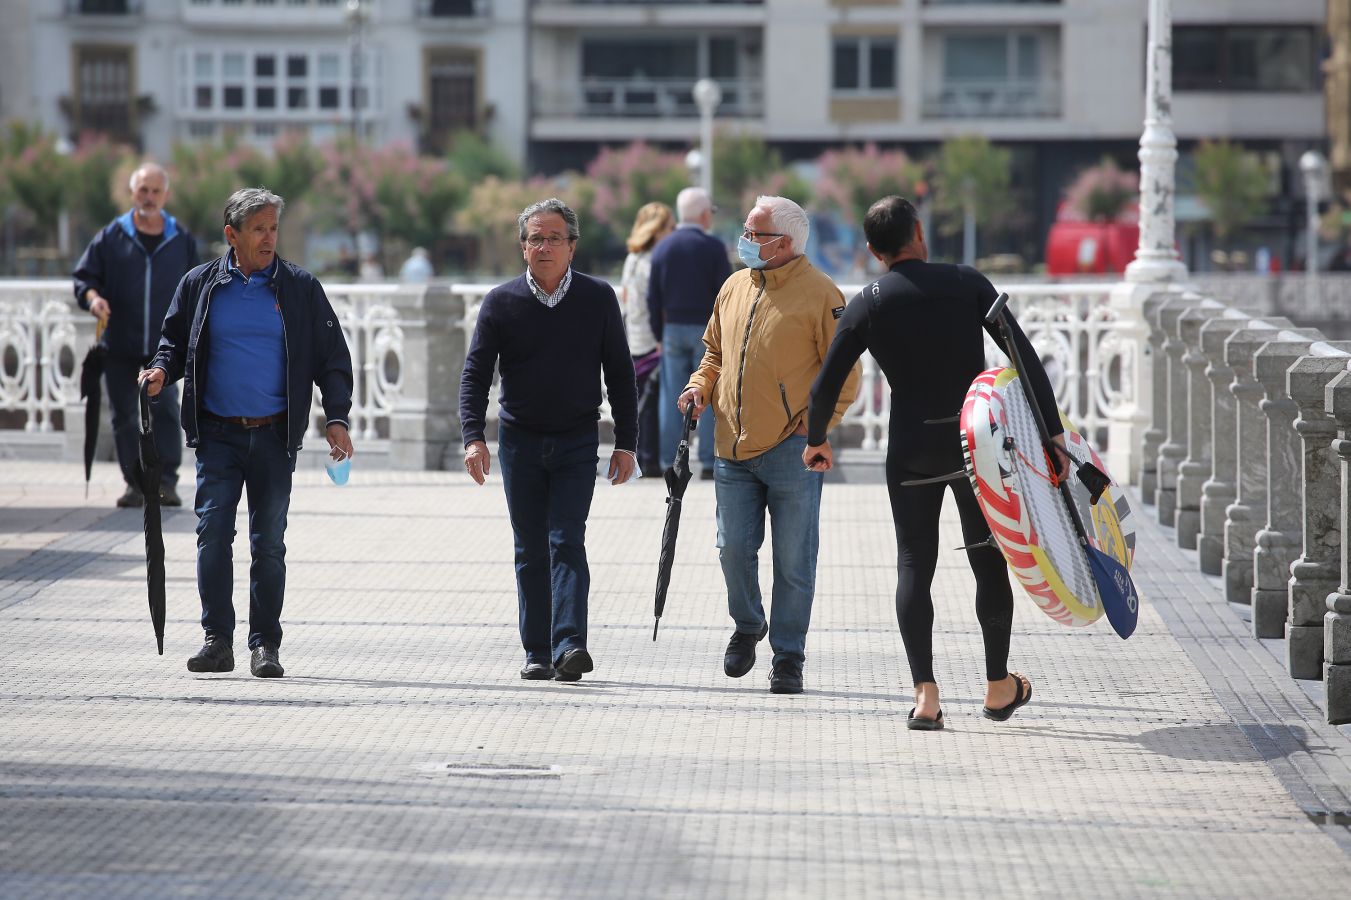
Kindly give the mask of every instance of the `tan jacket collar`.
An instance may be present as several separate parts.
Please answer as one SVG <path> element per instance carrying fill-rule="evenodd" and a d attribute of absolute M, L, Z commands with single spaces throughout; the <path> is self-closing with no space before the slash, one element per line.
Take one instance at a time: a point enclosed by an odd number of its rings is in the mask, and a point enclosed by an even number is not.
<path fill-rule="evenodd" d="M 755 282 L 763 286 L 768 290 L 777 290 L 794 278 L 808 271 L 812 268 L 805 254 L 796 257 L 784 265 L 773 269 L 756 270 L 752 277 Z"/>

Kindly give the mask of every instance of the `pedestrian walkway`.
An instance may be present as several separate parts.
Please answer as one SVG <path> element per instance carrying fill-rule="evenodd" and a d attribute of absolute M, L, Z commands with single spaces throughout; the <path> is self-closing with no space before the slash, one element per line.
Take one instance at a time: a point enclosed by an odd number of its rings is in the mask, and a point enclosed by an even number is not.
<path fill-rule="evenodd" d="M 289 524 L 284 680 L 250 678 L 240 630 L 234 674 L 190 676 L 183 662 L 199 644 L 191 510 L 166 515 L 169 609 L 165 656 L 157 656 L 146 607 L 139 511 L 113 511 L 117 475 L 103 465 L 87 502 L 77 465 L 7 462 L 0 511 L 0 897 L 437 897 L 478 898 L 1253 897 L 1331 895 L 1351 883 L 1351 738 L 1322 722 L 1317 708 L 1162 530 L 1146 525 L 1137 573 L 1144 603 L 1137 635 L 1123 644 L 1105 623 L 1071 631 L 1018 597 L 1011 665 L 1033 679 L 1035 700 L 1002 725 L 981 718 L 983 665 L 964 554 L 944 552 L 935 589 L 937 666 L 948 730 L 932 734 L 905 730 L 911 702 L 893 609 L 894 549 L 886 490 L 877 485 L 829 484 L 825 493 L 818 592 L 801 697 L 768 694 L 766 659 L 741 681 L 724 677 L 720 657 L 730 630 L 714 543 L 712 484 L 690 484 L 668 608 L 654 644 L 651 601 L 664 507 L 661 484 L 598 485 L 588 537 L 593 575 L 591 648 L 598 668 L 578 684 L 521 682 L 509 529 L 498 471 L 483 489 L 456 473 L 363 471 L 359 454 L 351 485 L 336 489 L 318 472 L 299 472 Z M 236 606 L 246 610 L 246 526 L 236 544 Z M 950 508 L 943 547 L 962 543 Z"/>

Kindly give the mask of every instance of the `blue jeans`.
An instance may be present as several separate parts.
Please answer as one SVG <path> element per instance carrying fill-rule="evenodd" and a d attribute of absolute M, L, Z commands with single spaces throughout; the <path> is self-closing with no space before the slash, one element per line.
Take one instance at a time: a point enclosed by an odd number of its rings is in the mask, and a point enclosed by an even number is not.
<path fill-rule="evenodd" d="M 772 523 L 773 581 L 769 639 L 776 662 L 787 659 L 803 660 L 813 601 L 819 537 L 819 514 L 823 474 L 806 471 L 801 458 L 807 437 L 792 435 L 771 450 L 749 460 L 736 461 L 718 457 L 715 470 L 719 556 L 728 592 L 728 609 L 738 631 L 759 634 L 766 620 L 758 578 L 758 553 L 764 539 L 766 510 Z"/>
<path fill-rule="evenodd" d="M 699 368 L 705 349 L 702 339 L 706 327 L 702 325 L 678 324 L 667 323 L 663 328 L 660 383 L 661 387 L 659 413 L 661 441 L 660 450 L 663 468 L 671 466 L 680 439 L 683 417 L 676 405 L 679 396 L 689 381 L 690 375 Z M 698 458 L 704 470 L 714 469 L 714 416 L 710 407 L 701 415 L 697 425 L 698 443 Z"/>
<path fill-rule="evenodd" d="M 196 449 L 197 578 L 202 607 L 202 624 L 208 638 L 220 638 L 232 643 L 234 625 L 232 548 L 238 505 L 243 491 L 247 489 L 251 560 L 249 591 L 249 648 L 280 645 L 282 637 L 280 621 L 286 576 L 284 538 L 296 456 L 287 451 L 284 436 L 285 422 L 252 429 L 203 417 L 199 418 L 199 443 Z"/>
<path fill-rule="evenodd" d="M 542 434 L 503 424 L 499 428 L 499 456 L 511 524 L 514 532 L 519 628 L 527 662 L 556 663 L 567 650 L 586 647 L 589 570 L 584 546 L 586 525 L 597 476 L 598 431 L 594 425 L 567 434 Z"/>

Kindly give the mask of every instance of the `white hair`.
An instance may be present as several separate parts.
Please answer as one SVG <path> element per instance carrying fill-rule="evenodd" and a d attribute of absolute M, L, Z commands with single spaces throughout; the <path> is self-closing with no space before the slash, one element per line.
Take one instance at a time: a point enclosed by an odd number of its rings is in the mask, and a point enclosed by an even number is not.
<path fill-rule="evenodd" d="M 134 193 L 136 189 L 136 183 L 137 177 L 143 175 L 158 174 L 164 179 L 164 189 L 166 193 L 169 189 L 170 180 L 167 171 L 157 163 L 148 162 L 141 165 L 133 171 L 129 177 L 128 188 Z"/>
<path fill-rule="evenodd" d="M 810 231 L 809 219 L 803 208 L 790 199 L 777 196 L 759 196 L 756 201 L 756 207 L 766 209 L 769 213 L 774 229 L 790 237 L 795 252 L 799 255 L 805 253 Z"/>
<path fill-rule="evenodd" d="M 680 191 L 676 199 L 678 220 L 683 223 L 696 221 L 712 208 L 712 203 L 707 191 L 700 187 L 689 187 Z"/>

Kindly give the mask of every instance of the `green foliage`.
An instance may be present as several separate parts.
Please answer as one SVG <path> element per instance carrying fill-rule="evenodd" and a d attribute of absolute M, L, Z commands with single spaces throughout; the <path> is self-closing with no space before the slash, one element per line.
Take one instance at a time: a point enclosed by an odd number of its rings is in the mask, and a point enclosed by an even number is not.
<path fill-rule="evenodd" d="M 169 205 L 169 210 L 201 240 L 221 240 L 225 204 L 231 194 L 242 187 L 258 185 L 266 170 L 266 161 L 259 152 L 228 138 L 224 143 L 178 143 L 172 150 L 170 167 L 172 196 Z"/>
<path fill-rule="evenodd" d="M 836 151 L 827 151 L 818 159 L 819 175 L 816 191 L 817 204 L 823 209 L 835 212 L 846 222 L 861 224 L 867 209 L 880 198 L 894 194 L 913 199 L 924 192 L 923 170 L 902 151 L 883 151 L 870 142 L 861 148 L 851 147 Z"/>
<path fill-rule="evenodd" d="M 5 181 L 14 200 L 31 215 L 44 240 L 54 247 L 60 214 L 66 200 L 70 177 L 73 168 L 71 160 L 57 151 L 55 136 L 25 134 L 12 146 L 22 148 L 5 162 Z"/>
<path fill-rule="evenodd" d="M 935 206 L 940 215 L 940 229 L 949 234 L 961 231 L 966 206 L 970 202 L 984 227 L 999 226 L 1013 213 L 1015 206 L 1010 190 L 1011 170 L 1011 152 L 995 146 L 982 136 L 968 135 L 945 141 L 935 159 Z"/>
<path fill-rule="evenodd" d="M 1194 189 L 1210 211 L 1212 230 L 1221 242 L 1257 215 L 1265 205 L 1269 178 L 1257 156 L 1244 150 L 1241 145 L 1224 141 L 1202 143 L 1193 151 L 1194 173 Z"/>
<path fill-rule="evenodd" d="M 127 182 L 118 176 L 129 167 L 130 154 L 127 148 L 114 144 L 102 136 L 83 138 L 71 159 L 69 188 L 66 200 L 72 213 L 81 225 L 84 232 L 91 233 L 124 211 L 127 207 Z"/>
<path fill-rule="evenodd" d="M 479 269 L 499 274 L 524 268 L 517 217 L 530 204 L 555 196 L 575 210 L 588 209 L 594 201 L 594 189 L 583 178 L 573 175 L 552 179 L 537 177 L 526 181 L 506 180 L 491 174 L 472 187 L 465 203 L 456 216 L 456 225 L 462 231 L 479 237 Z M 575 263 L 579 268 L 588 268 L 601 234 L 584 219 L 580 223 L 581 233 Z"/>
<path fill-rule="evenodd" d="M 519 169 L 512 159 L 493 144 L 473 131 L 461 131 L 454 136 L 447 158 L 450 169 L 464 184 L 475 185 L 491 175 L 505 181 L 519 178 Z"/>
<path fill-rule="evenodd" d="M 587 176 L 594 193 L 588 206 L 578 210 L 580 216 L 585 208 L 590 214 L 590 228 L 603 234 L 608 244 L 620 245 L 634 222 L 638 209 L 646 203 L 660 201 L 674 207 L 676 195 L 690 183 L 682 155 L 663 152 L 639 141 L 620 149 L 603 148 L 587 169 Z M 583 234 L 589 223 L 583 221 Z"/>
<path fill-rule="evenodd" d="M 1138 174 L 1131 172 L 1123 172 L 1111 157 L 1104 157 L 1100 165 L 1083 170 L 1066 190 L 1065 197 L 1068 207 L 1085 220 L 1111 222 L 1123 216 L 1139 196 Z"/>

